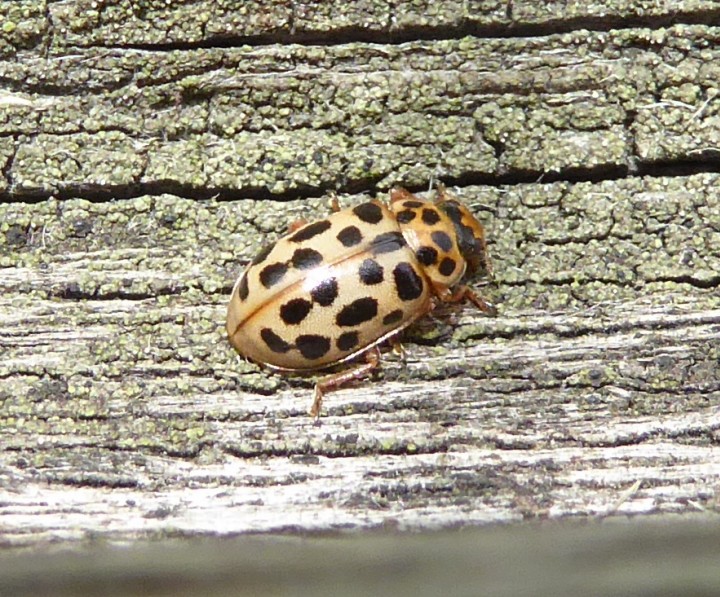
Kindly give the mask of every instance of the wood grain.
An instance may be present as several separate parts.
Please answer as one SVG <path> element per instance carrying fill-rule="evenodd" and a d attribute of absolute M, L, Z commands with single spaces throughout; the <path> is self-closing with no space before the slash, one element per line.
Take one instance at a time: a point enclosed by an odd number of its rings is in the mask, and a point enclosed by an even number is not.
<path fill-rule="evenodd" d="M 79 545 L 98 536 L 113 542 L 157 537 L 384 528 L 419 530 L 530 520 L 661 514 L 717 514 L 720 479 L 720 298 L 720 197 L 718 193 L 718 28 L 708 25 L 718 15 L 715 2 L 625 3 L 571 10 L 556 3 L 415 3 L 253 3 L 177 2 L 173 5 L 69 1 L 0 3 L 0 285 L 0 538 L 5 546 Z M 420 193 L 440 179 L 487 225 L 496 277 L 478 289 L 500 307 L 494 320 L 467 308 L 440 314 L 406 335 L 407 363 L 388 355 L 381 376 L 329 395 L 320 427 L 307 416 L 313 379 L 278 377 L 235 358 L 223 335 L 225 307 L 234 278 L 263 243 L 283 232 L 290 220 L 326 213 L 331 190 L 348 206 L 400 184 Z"/>

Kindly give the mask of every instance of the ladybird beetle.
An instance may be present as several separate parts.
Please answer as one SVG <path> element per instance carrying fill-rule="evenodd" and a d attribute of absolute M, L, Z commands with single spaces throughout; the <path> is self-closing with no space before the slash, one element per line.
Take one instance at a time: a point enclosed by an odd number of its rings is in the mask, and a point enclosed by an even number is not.
<path fill-rule="evenodd" d="M 227 315 L 227 331 L 230 343 L 241 356 L 275 370 L 301 373 L 325 369 L 364 355 L 366 361 L 316 382 L 310 414 L 318 418 L 324 393 L 352 379 L 359 379 L 380 365 L 379 345 L 385 341 L 393 341 L 401 330 L 432 310 L 437 303 L 469 300 L 485 313 L 494 314 L 495 308 L 463 285 L 457 285 L 466 273 L 472 273 L 481 268 L 489 275 L 490 267 L 483 227 L 464 205 L 448 196 L 444 187 L 439 187 L 436 202 L 422 200 L 401 187 L 391 190 L 389 205 L 375 199 L 341 211 L 334 199 L 332 215 L 318 221 L 295 223 L 288 233 L 259 252 L 238 279 L 233 289 Z"/>

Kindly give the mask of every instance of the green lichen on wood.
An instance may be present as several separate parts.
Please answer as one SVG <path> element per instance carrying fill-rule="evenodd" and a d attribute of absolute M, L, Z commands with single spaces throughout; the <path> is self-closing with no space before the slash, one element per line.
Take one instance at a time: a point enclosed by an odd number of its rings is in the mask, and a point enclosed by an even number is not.
<path fill-rule="evenodd" d="M 710 34 L 706 28 L 680 25 L 663 31 L 662 46 L 646 40 L 651 31 L 578 32 L 535 39 L 416 41 L 386 48 L 357 42 L 334 46 L 279 46 L 197 49 L 169 52 L 126 53 L 112 49 L 87 48 L 67 59 L 47 58 L 43 68 L 23 59 L 6 69 L 5 75 L 31 105 L 14 102 L 1 127 L 6 134 L 18 134 L 16 158 L 6 172 L 8 190 L 17 195 L 45 195 L 56 192 L 93 195 L 115 184 L 125 193 L 135 185 L 175 184 L 187 193 L 245 190 L 285 196 L 290 193 L 317 194 L 328 188 L 388 187 L 399 182 L 418 186 L 433 178 L 521 175 L 526 178 L 546 173 L 622 171 L 633 167 L 636 159 L 649 163 L 672 159 L 710 159 L 716 134 L 714 64 L 718 62 L 712 50 L 694 47 Z M 64 93 L 47 94 L 46 90 L 78 88 L 92 92 L 78 98 Z M 674 50 L 663 56 L 660 50 L 669 47 Z M 577 47 L 587 52 L 578 58 Z"/>
<path fill-rule="evenodd" d="M 138 12 L 127 2 L 38 3 L 52 20 L 52 39 L 40 30 L 41 50 L 16 52 L 0 68 L 9 93 L 0 95 L 4 197 L 27 202 L 0 204 L 0 391 L 2 442 L 11 472 L 0 480 L 50 492 L 68 487 L 121 489 L 137 500 L 197 495 L 197 488 L 231 504 L 223 513 L 268 512 L 282 488 L 322 487 L 309 498 L 283 498 L 305 513 L 313 506 L 367 517 L 371 503 L 389 520 L 428 506 L 466 516 L 492 510 L 513 517 L 594 511 L 584 491 L 592 485 L 596 503 L 616 503 L 618 490 L 639 463 L 653 485 L 652 509 L 716 508 L 705 488 L 716 482 L 714 415 L 717 401 L 717 331 L 720 211 L 715 173 L 635 177 L 626 174 L 667 162 L 712 164 L 717 127 L 715 109 L 716 29 L 700 25 L 642 29 L 627 27 L 516 37 L 453 36 L 451 28 L 557 24 L 557 6 L 489 3 L 476 10 L 458 2 L 431 7 L 429 2 L 295 5 L 272 2 L 261 16 L 255 4 L 146 2 Z M 437 311 L 406 333 L 407 362 L 388 356 L 380 373 L 327 396 L 322 427 L 307 417 L 314 379 L 276 375 L 236 357 L 224 335 L 225 307 L 234 279 L 260 247 L 284 232 L 291 221 L 328 214 L 328 189 L 338 189 L 346 206 L 399 182 L 421 190 L 437 179 L 448 181 L 487 227 L 495 279 L 474 289 L 497 304 L 500 316 L 488 319 L 471 306 Z M 139 527 L 147 530 L 154 520 L 182 518 L 182 507 L 157 503 L 125 509 L 123 522 L 147 506 Z M 407 26 L 429 38 L 391 44 L 366 42 L 375 35 L 408 36 Z M 692 484 L 677 484 L 674 467 L 684 458 L 699 472 Z M 4 41 L 31 49 L 31 36 L 16 37 L 15 16 Z M 595 5 L 564 7 L 577 18 L 598 17 Z M 619 4 L 605 7 L 610 21 L 629 12 Z M 677 8 L 654 4 L 641 9 L 665 16 Z M 273 500 L 248 495 L 261 486 L 273 490 Z M 313 44 L 343 34 L 347 43 Z"/>

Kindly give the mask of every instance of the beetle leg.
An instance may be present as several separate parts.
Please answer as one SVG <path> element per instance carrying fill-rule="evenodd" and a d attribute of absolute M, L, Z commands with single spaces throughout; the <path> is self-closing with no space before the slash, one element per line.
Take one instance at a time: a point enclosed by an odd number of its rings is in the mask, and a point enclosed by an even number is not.
<path fill-rule="evenodd" d="M 404 188 L 400 187 L 395 187 L 390 190 L 390 203 L 392 203 L 403 200 L 410 200 L 417 201 L 417 197 L 416 197 Z"/>
<path fill-rule="evenodd" d="M 450 195 L 447 193 L 446 186 L 441 182 L 437 180 L 436 189 L 436 196 L 435 203 L 437 204 L 442 202 L 451 199 Z"/>
<path fill-rule="evenodd" d="M 492 263 L 489 252 L 487 248 L 487 244 L 485 236 L 483 235 L 480 240 L 481 248 L 481 256 L 480 263 L 482 268 L 481 271 L 484 271 L 485 275 L 488 279 L 493 280 L 494 276 Z"/>
<path fill-rule="evenodd" d="M 480 311 L 490 316 L 497 316 L 497 309 L 494 304 L 490 302 L 478 295 L 467 286 L 461 285 L 454 290 L 446 300 L 449 302 L 460 302 L 464 300 L 468 300 L 474 304 Z"/>
<path fill-rule="evenodd" d="M 390 340 L 393 353 L 399 357 L 404 363 L 407 358 L 407 353 L 404 346 L 396 337 Z"/>
<path fill-rule="evenodd" d="M 359 379 L 366 376 L 370 372 L 379 367 L 380 361 L 380 352 L 378 347 L 376 346 L 365 354 L 366 362 L 358 365 L 353 368 L 330 375 L 318 381 L 315 386 L 314 395 L 314 399 L 309 414 L 314 417 L 318 421 L 322 404 L 322 400 L 325 393 L 331 391 L 352 380 Z"/>
<path fill-rule="evenodd" d="M 309 223 L 307 219 L 301 218 L 300 218 L 290 223 L 288 227 L 287 233 L 292 233 Z"/>
<path fill-rule="evenodd" d="M 497 316 L 497 308 L 493 304 L 477 294 L 467 286 L 463 285 L 457 286 L 453 292 L 447 287 L 440 284 L 433 284 L 434 290 L 441 301 L 449 303 L 457 303 L 466 300 L 470 301 L 482 312 L 490 316 Z"/>
<path fill-rule="evenodd" d="M 467 286 L 459 286 L 453 294 L 453 299 L 458 301 L 467 300 L 471 302 L 482 312 L 490 316 L 497 316 L 497 309 L 494 304 L 478 295 Z M 454 298 L 457 294 L 457 299 Z"/>

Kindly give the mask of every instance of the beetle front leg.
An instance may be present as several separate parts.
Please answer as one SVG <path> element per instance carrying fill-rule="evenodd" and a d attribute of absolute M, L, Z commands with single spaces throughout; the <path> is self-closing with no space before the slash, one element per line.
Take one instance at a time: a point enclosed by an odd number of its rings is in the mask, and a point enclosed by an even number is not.
<path fill-rule="evenodd" d="M 473 303 L 476 307 L 484 313 L 490 316 L 497 316 L 497 309 L 494 304 L 490 302 L 478 295 L 467 286 L 462 285 L 453 292 L 451 299 L 455 302 L 459 302 L 463 300 L 468 300 Z"/>
<path fill-rule="evenodd" d="M 350 381 L 362 378 L 380 366 L 380 352 L 377 346 L 373 348 L 365 354 L 366 362 L 358 365 L 348 370 L 339 372 L 321 379 L 316 383 L 314 393 L 314 399 L 309 414 L 314 417 L 317 423 L 319 419 L 323 396 L 328 392 L 333 390 Z"/>
<path fill-rule="evenodd" d="M 442 302 L 451 303 L 457 303 L 466 300 L 471 302 L 481 311 L 489 316 L 497 316 L 497 309 L 494 304 L 478 295 L 467 286 L 463 285 L 458 286 L 452 291 L 446 286 L 435 283 L 433 285 L 435 293 Z"/>

